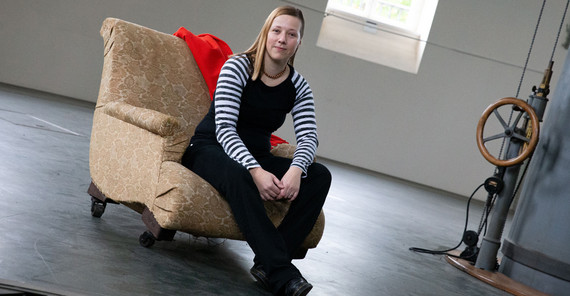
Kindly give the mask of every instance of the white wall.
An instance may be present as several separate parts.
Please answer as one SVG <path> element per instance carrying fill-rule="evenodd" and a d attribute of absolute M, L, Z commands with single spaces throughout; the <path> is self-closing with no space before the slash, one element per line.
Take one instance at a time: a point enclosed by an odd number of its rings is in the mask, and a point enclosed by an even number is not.
<path fill-rule="evenodd" d="M 493 167 L 480 156 L 475 143 L 475 128 L 483 109 L 500 98 L 515 95 L 542 1 L 532 0 L 440 0 L 419 73 L 414 75 L 332 52 L 315 46 L 326 0 L 297 1 L 316 10 L 304 9 L 307 25 L 302 47 L 297 58 L 297 68 L 309 81 L 316 96 L 320 142 L 319 155 L 328 158 L 463 195 L 469 195 L 473 189 L 492 173 Z M 98 31 L 105 17 L 117 17 L 165 32 L 174 33 L 181 25 L 196 33 L 212 33 L 227 41 L 235 51 L 242 51 L 252 42 L 267 14 L 275 7 L 286 3 L 278 0 L 223 1 L 219 0 L 174 0 L 164 1 L 142 0 L 1 0 L 0 5 L 0 82 L 41 90 L 89 101 L 96 101 L 102 64 L 103 43 Z M 563 0 L 552 0 L 547 2 L 529 68 L 519 97 L 526 98 L 532 86 L 541 82 L 542 72 L 547 65 L 565 4 Z M 558 46 L 555 62 L 553 83 L 557 80 L 566 52 Z M 278 135 L 293 139 L 289 122 Z"/>

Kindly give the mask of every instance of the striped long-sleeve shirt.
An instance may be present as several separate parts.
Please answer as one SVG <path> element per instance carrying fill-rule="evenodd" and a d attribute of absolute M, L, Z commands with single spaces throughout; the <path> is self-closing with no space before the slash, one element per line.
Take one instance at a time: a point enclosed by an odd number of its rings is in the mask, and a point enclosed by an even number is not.
<path fill-rule="evenodd" d="M 249 72 L 250 62 L 245 56 L 237 56 L 229 59 L 221 69 L 214 98 L 215 122 L 215 131 L 216 137 L 226 153 L 233 159 L 249 169 L 260 166 L 253 154 L 250 150 L 259 148 L 254 143 L 259 140 L 250 141 L 246 138 L 262 134 L 261 138 L 269 144 L 270 134 L 279 128 L 283 123 L 288 112 L 292 114 L 297 146 L 291 165 L 301 168 L 305 176 L 308 166 L 313 162 L 318 144 L 314 102 L 312 92 L 306 80 L 292 67 L 288 79 L 276 87 L 268 87 L 259 80 L 251 81 Z"/>

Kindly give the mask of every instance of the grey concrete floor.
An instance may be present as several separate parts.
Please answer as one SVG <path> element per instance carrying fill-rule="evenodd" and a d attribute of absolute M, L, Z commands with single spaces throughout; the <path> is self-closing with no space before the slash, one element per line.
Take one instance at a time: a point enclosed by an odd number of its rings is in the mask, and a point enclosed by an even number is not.
<path fill-rule="evenodd" d="M 145 229 L 139 214 L 121 205 L 109 205 L 101 219 L 90 216 L 90 198 L 86 193 L 90 180 L 88 164 L 89 141 L 94 104 L 0 84 L 0 281 L 58 290 L 61 294 L 108 295 L 271 295 L 256 284 L 248 272 L 254 256 L 244 241 L 198 238 L 178 232 L 173 242 L 158 242 L 151 248 L 142 248 L 137 239 Z M 441 257 L 410 252 L 409 247 L 440 249 L 454 246 L 459 242 L 465 219 L 466 199 L 378 174 L 322 159 L 333 174 L 333 184 L 325 206 L 326 226 L 323 238 L 318 247 L 309 251 L 306 258 L 294 262 L 315 287 L 310 295 L 510 295 L 475 279 L 450 265 Z M 477 227 L 481 211 L 481 203 L 472 203 L 470 230 Z M 473 189 L 484 180 L 473 180 Z"/>

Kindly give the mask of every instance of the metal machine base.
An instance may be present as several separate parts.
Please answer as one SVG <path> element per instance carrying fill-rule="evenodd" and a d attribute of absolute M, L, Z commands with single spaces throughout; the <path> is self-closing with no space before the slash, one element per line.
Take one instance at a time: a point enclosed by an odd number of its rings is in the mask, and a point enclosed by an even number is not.
<path fill-rule="evenodd" d="M 448 256 L 445 256 L 447 262 L 462 271 L 463 271 L 480 280 L 499 289 L 518 296 L 547 296 L 549 295 L 518 282 L 499 272 L 493 272 L 477 268 L 470 263 L 469 261 Z M 458 253 L 453 255 L 460 255 Z"/>

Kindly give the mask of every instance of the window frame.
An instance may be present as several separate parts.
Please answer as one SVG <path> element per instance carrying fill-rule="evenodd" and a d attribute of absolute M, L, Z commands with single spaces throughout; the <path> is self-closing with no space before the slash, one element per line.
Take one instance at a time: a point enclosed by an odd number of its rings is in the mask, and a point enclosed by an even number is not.
<path fill-rule="evenodd" d="M 430 30 L 435 14 L 439 0 L 413 0 L 412 5 L 416 9 L 412 28 L 398 24 L 390 23 L 376 19 L 372 19 L 362 13 L 355 14 L 350 11 L 339 9 L 332 3 L 339 0 L 328 0 L 325 13 L 316 46 L 388 67 L 416 74 L 418 73 Z M 367 5 L 379 0 L 361 0 Z"/>
<path fill-rule="evenodd" d="M 341 15 L 348 18 L 353 18 L 356 20 L 364 20 L 365 23 L 374 23 L 386 25 L 392 28 L 397 28 L 399 31 L 403 30 L 416 36 L 422 13 L 422 9 L 424 5 L 424 0 L 411 0 L 411 4 L 408 10 L 408 15 L 405 22 L 401 22 L 396 20 L 392 20 L 388 18 L 375 17 L 372 11 L 377 3 L 382 3 L 389 6 L 396 7 L 399 5 L 383 0 L 361 0 L 365 7 L 363 11 L 360 11 L 356 8 L 351 8 L 337 3 L 338 1 L 332 1 L 328 0 L 325 13 L 335 15 Z"/>

